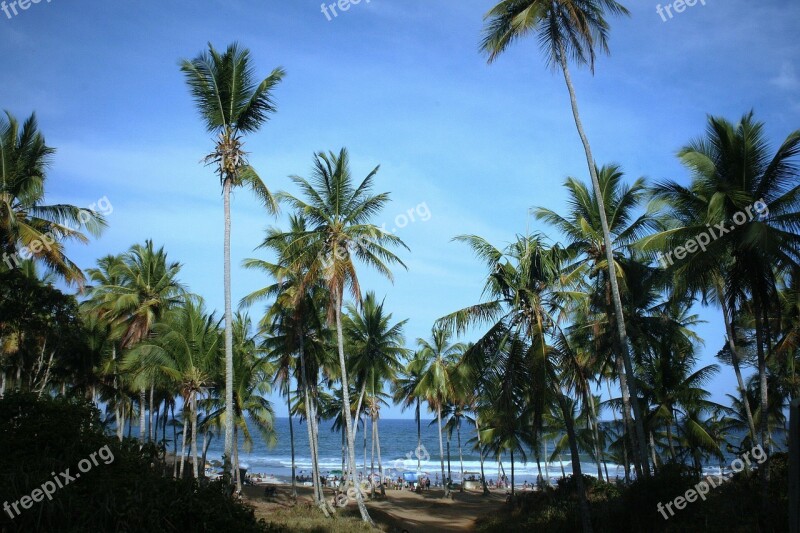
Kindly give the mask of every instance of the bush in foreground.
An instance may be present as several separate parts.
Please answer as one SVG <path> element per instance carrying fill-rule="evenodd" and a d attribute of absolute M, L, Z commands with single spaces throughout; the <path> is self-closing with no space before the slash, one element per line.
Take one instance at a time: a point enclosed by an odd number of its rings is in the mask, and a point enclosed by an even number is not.
<path fill-rule="evenodd" d="M 721 532 L 786 532 L 788 525 L 788 460 L 786 454 L 774 454 L 765 466 L 769 466 L 771 479 L 767 501 L 769 510 L 766 516 L 761 516 L 761 485 L 755 472 L 742 472 L 716 488 L 711 488 L 705 501 L 699 499 L 665 518 L 658 510 L 658 503 L 666 504 L 683 495 L 701 480 L 693 471 L 677 465 L 666 466 L 650 479 L 644 479 L 624 488 L 585 477 L 591 508 L 594 531 L 619 533 L 647 531 L 652 532 L 679 532 L 690 531 Z M 529 531 L 546 531 L 550 533 L 570 533 L 581 530 L 578 502 L 573 481 L 569 478 L 559 483 L 557 489 L 520 494 L 501 512 L 479 518 L 477 531 L 486 533 L 502 531 L 507 533 Z"/>
<path fill-rule="evenodd" d="M 96 532 L 170 532 L 213 531 L 264 532 L 264 524 L 257 521 L 251 509 L 228 498 L 223 483 L 213 483 L 203 487 L 191 480 L 175 480 L 165 475 L 160 449 L 152 445 L 140 449 L 139 443 L 133 440 L 119 441 L 104 434 L 97 409 L 91 403 L 76 399 L 39 399 L 29 394 L 11 394 L 0 400 L 0 504 L 7 502 L 11 511 L 0 510 L 0 531 Z M 25 501 L 31 507 L 24 510 L 20 499 L 26 496 L 39 496 L 40 502 Z M 44 488 L 51 493 L 52 500 L 35 491 Z M 11 505 L 15 501 L 20 514 L 16 514 Z M 69 469 L 69 476 L 60 475 Z"/>

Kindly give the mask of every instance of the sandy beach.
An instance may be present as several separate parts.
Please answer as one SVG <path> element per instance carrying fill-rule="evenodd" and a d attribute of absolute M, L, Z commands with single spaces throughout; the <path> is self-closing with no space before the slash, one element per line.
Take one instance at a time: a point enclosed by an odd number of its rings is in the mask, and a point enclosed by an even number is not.
<path fill-rule="evenodd" d="M 464 532 L 473 530 L 475 520 L 480 516 L 488 513 L 504 504 L 506 496 L 504 491 L 497 491 L 485 497 L 479 492 L 453 492 L 453 499 L 443 499 L 441 490 L 433 490 L 419 494 L 409 491 L 386 491 L 386 498 L 367 502 L 370 513 L 381 530 L 392 532 L 424 533 L 439 532 Z M 254 506 L 257 517 L 269 520 L 270 513 L 296 505 L 288 498 L 292 487 L 285 484 L 277 485 L 277 495 L 273 498 L 265 499 L 263 486 L 248 486 L 244 488 L 244 496 L 248 504 Z M 310 505 L 312 501 L 311 487 L 298 487 L 298 498 L 297 505 Z M 356 512 L 355 504 L 350 504 L 343 512 L 350 515 Z M 333 492 L 326 488 L 326 496 L 333 497 Z"/>

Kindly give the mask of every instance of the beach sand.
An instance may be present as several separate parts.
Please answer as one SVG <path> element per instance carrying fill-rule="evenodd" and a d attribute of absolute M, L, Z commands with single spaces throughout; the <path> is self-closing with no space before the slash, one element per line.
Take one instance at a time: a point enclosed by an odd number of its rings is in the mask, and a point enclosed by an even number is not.
<path fill-rule="evenodd" d="M 490 513 L 504 504 L 506 498 L 505 491 L 499 491 L 485 497 L 479 492 L 453 492 L 453 499 L 443 499 L 441 490 L 433 490 L 419 494 L 408 491 L 387 491 L 385 499 L 368 500 L 367 505 L 373 518 L 382 530 L 390 532 L 426 533 L 443 532 L 464 532 L 473 530 L 475 521 L 479 516 Z M 255 507 L 257 517 L 269 520 L 270 514 L 279 509 L 288 509 L 293 505 L 289 497 L 291 487 L 287 485 L 277 485 L 277 496 L 268 500 L 264 499 L 264 487 L 250 486 L 243 488 L 246 502 Z M 312 499 L 310 487 L 298 487 L 298 504 L 310 504 Z M 349 516 L 357 516 L 357 507 L 352 503 L 343 512 Z M 334 492 L 326 488 L 326 497 L 331 498 Z"/>

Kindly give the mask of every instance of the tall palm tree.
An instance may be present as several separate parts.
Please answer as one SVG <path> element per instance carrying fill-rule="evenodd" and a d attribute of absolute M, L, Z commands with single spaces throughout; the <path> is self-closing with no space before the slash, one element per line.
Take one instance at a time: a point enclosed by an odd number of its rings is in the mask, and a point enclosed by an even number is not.
<path fill-rule="evenodd" d="M 318 452 L 318 415 L 316 410 L 320 400 L 317 387 L 320 371 L 327 363 L 329 356 L 330 332 L 325 320 L 325 303 L 331 299 L 322 279 L 315 279 L 308 276 L 309 266 L 291 255 L 293 243 L 308 231 L 306 218 L 293 214 L 290 218 L 290 231 L 282 231 L 276 228 L 269 229 L 261 247 L 272 252 L 278 257 L 274 263 L 258 259 L 249 259 L 244 262 L 244 268 L 260 271 L 273 279 L 274 283 L 254 292 L 242 299 L 240 306 L 248 306 L 267 299 L 270 303 L 259 327 L 268 334 L 264 342 L 266 351 L 283 366 L 296 356 L 296 379 L 303 396 L 299 403 L 305 416 L 312 462 L 312 477 L 314 485 L 314 501 L 324 514 L 330 515 L 333 511 L 324 498 L 320 476 Z"/>
<path fill-rule="evenodd" d="M 335 324 L 344 404 L 350 406 L 347 360 L 345 356 L 342 322 L 343 296 L 348 287 L 355 302 L 361 303 L 361 288 L 356 268 L 356 260 L 374 268 L 390 280 L 394 280 L 389 265 L 398 264 L 405 267 L 402 261 L 390 250 L 388 246 L 405 246 L 402 240 L 370 223 L 370 219 L 382 209 L 389 200 L 389 193 L 372 194 L 373 181 L 380 167 L 377 167 L 357 186 L 353 180 L 349 165 L 349 154 L 344 148 L 338 153 L 315 153 L 315 165 L 311 180 L 295 176 L 290 179 L 300 188 L 305 200 L 282 192 L 278 197 L 308 219 L 310 229 L 296 237 L 290 248 L 294 262 L 308 266 L 307 279 L 323 279 L 330 293 L 329 322 Z M 350 466 L 351 481 L 356 482 L 355 435 L 352 418 L 348 415 L 345 420 Z M 360 490 L 356 488 L 356 500 L 363 520 L 372 523 Z"/>
<path fill-rule="evenodd" d="M 583 146 L 598 206 L 614 307 L 616 327 L 630 389 L 623 392 L 636 398 L 633 364 L 630 355 L 617 274 L 613 258 L 613 246 L 606 213 L 604 192 L 601 188 L 591 147 L 582 123 L 569 67 L 570 59 L 579 66 L 588 65 L 593 73 L 597 49 L 609 53 L 608 41 L 609 25 L 605 15 L 628 15 L 627 9 L 615 0 L 502 0 L 485 15 L 484 37 L 481 44 L 482 51 L 487 54 L 490 63 L 494 61 L 515 41 L 530 34 L 537 35 L 548 66 L 561 69 L 569 93 L 574 121 Z M 634 401 L 633 406 L 636 418 L 636 426 L 639 443 L 637 449 L 646 450 L 646 444 L 639 405 Z M 646 453 L 640 453 L 639 457 L 641 466 L 647 467 Z M 649 476 L 649 468 L 644 468 L 644 474 Z"/>
<path fill-rule="evenodd" d="M 204 159 L 209 164 L 214 164 L 223 189 L 224 217 L 224 264 L 226 396 L 225 460 L 228 473 L 233 447 L 233 332 L 233 319 L 231 297 L 230 233 L 231 229 L 230 197 L 233 187 L 248 186 L 272 213 L 277 212 L 277 205 L 272 195 L 254 169 L 249 165 L 244 147 L 243 136 L 257 131 L 276 110 L 272 92 L 286 74 L 282 68 L 275 68 L 270 75 L 258 83 L 251 61 L 249 50 L 241 48 L 235 43 L 230 45 L 224 53 L 218 52 L 210 43 L 208 51 L 202 53 L 192 60 L 182 60 L 180 66 L 207 131 L 217 136 L 215 150 Z"/>
<path fill-rule="evenodd" d="M 84 284 L 85 278 L 79 267 L 66 257 L 64 247 L 66 241 L 88 242 L 87 237 L 79 229 L 84 228 L 92 235 L 99 236 L 106 223 L 102 215 L 93 211 L 66 204 L 45 205 L 46 181 L 46 171 L 56 150 L 47 146 L 34 114 L 21 124 L 8 110 L 4 116 L 0 116 L 0 208 L 0 272 L 10 269 L 22 267 L 26 255 L 32 258 L 63 278 L 68 283 Z"/>
<path fill-rule="evenodd" d="M 420 357 L 427 362 L 414 394 L 424 396 L 429 406 L 436 414 L 440 453 L 441 478 L 444 486 L 444 497 L 450 497 L 450 480 L 445 476 L 442 415 L 445 404 L 452 398 L 452 384 L 450 378 L 449 368 L 464 351 L 465 346 L 461 343 L 451 344 L 452 333 L 448 329 L 433 327 L 429 341 L 418 337 L 417 341 Z"/>
<path fill-rule="evenodd" d="M 614 259 L 614 270 L 623 281 L 626 275 L 624 259 L 631 254 L 632 246 L 640 239 L 653 230 L 659 229 L 658 222 L 650 211 L 637 214 L 637 210 L 645 199 L 647 191 L 644 179 L 639 177 L 631 186 L 624 183 L 622 169 L 617 165 L 607 165 L 595 170 L 603 194 L 601 199 L 581 181 L 571 177 L 567 179 L 564 185 L 568 192 L 569 211 L 566 215 L 541 207 L 533 209 L 535 216 L 553 226 L 565 235 L 568 241 L 568 249 L 576 258 L 565 270 L 570 281 L 593 280 L 594 284 L 589 293 L 600 298 L 595 305 L 603 311 L 597 315 L 600 320 L 610 322 L 607 326 L 616 358 L 615 367 L 619 369 L 618 375 L 623 403 L 623 416 L 634 451 L 642 441 L 635 438 L 636 432 L 631 415 L 632 407 L 627 375 L 624 371 L 623 350 L 619 343 L 612 317 L 615 316 L 614 292 L 609 273 L 606 235 L 599 206 L 604 207 L 612 249 L 610 254 Z M 644 462 L 634 461 L 639 475 L 643 475 Z"/>

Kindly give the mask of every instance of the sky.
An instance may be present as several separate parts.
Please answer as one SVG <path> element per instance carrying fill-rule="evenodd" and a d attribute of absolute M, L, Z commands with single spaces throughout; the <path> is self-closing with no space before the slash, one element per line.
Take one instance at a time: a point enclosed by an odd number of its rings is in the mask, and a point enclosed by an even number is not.
<path fill-rule="evenodd" d="M 574 126 L 563 77 L 547 68 L 535 38 L 521 40 L 490 66 L 478 50 L 483 16 L 493 5 L 493 0 L 364 0 L 345 11 L 323 12 L 319 0 L 138 0 L 134 2 L 43 0 L 23 10 L 0 12 L 0 106 L 22 120 L 35 111 L 48 144 L 58 149 L 48 173 L 46 201 L 89 207 L 103 199 L 109 226 L 101 237 L 84 246 L 70 246 L 68 255 L 83 268 L 91 268 L 99 257 L 120 253 L 149 238 L 183 264 L 181 280 L 219 313 L 223 308 L 223 213 L 220 180 L 201 161 L 214 145 L 200 120 L 178 67 L 179 60 L 194 58 L 210 44 L 223 49 L 234 40 L 251 50 L 256 71 L 264 78 L 278 65 L 288 73 L 275 92 L 278 111 L 261 130 L 245 139 L 251 162 L 271 190 L 298 193 L 287 176 L 309 176 L 314 152 L 349 148 L 354 177 L 364 177 L 379 164 L 375 192 L 391 192 L 392 202 L 373 222 L 395 232 L 411 250 L 398 252 L 408 269 L 395 268 L 394 283 L 362 268 L 362 286 L 377 293 L 396 320 L 407 319 L 407 346 L 428 335 L 435 319 L 480 300 L 485 272 L 466 245 L 452 242 L 454 235 L 478 234 L 501 248 L 519 233 L 541 231 L 556 242 L 561 237 L 529 215 L 531 206 L 566 209 L 565 178 L 572 176 L 589 181 L 585 158 Z M 628 179 L 690 181 L 675 155 L 680 148 L 704 133 L 708 114 L 735 120 L 753 109 L 774 146 L 800 125 L 800 3 L 788 0 L 706 0 L 669 17 L 659 15 L 656 1 L 624 1 L 632 16 L 611 19 L 610 56 L 598 58 L 594 75 L 586 69 L 572 69 L 583 120 L 598 164 L 620 163 Z M 286 227 L 286 215 L 271 217 L 248 191 L 240 190 L 233 197 L 232 261 L 234 302 L 270 281 L 239 266 L 246 257 L 268 258 L 256 249 L 268 226 Z M 699 327 L 701 364 L 711 364 L 725 337 L 717 309 L 696 309 L 706 322 Z M 735 383 L 732 370 L 725 366 L 708 388 L 716 401 L 725 402 Z M 383 418 L 414 417 L 392 406 Z M 283 401 L 274 397 L 277 415 L 287 414 Z M 256 320 L 264 309 L 252 308 Z"/>

